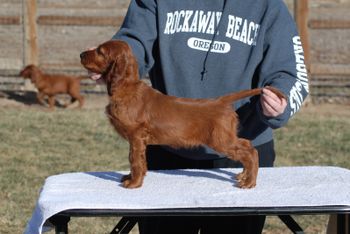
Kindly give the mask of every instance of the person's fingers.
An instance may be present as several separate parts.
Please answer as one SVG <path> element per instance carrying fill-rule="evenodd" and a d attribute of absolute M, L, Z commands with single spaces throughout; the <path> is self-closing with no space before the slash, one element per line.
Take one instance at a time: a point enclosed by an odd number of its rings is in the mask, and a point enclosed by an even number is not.
<path fill-rule="evenodd" d="M 277 113 L 273 107 L 268 103 L 269 102 L 265 100 L 267 99 L 262 97 L 261 100 L 261 104 L 263 112 L 264 115 L 268 117 L 272 117 L 277 115 Z"/>
<path fill-rule="evenodd" d="M 277 96 L 276 94 L 271 91 L 267 89 L 263 89 L 263 93 L 261 96 L 261 105 L 263 110 L 263 114 L 266 116 L 271 117 L 276 117 L 284 112 L 285 108 L 286 108 L 287 104 L 286 100 L 283 98 L 282 99 Z"/>

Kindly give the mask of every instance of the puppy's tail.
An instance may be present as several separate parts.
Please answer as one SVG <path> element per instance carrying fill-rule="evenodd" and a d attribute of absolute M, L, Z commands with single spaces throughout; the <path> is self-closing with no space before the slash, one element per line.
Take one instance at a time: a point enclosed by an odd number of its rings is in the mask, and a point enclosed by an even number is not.
<path fill-rule="evenodd" d="M 261 88 L 256 88 L 254 89 L 241 91 L 227 95 L 220 98 L 218 99 L 221 101 L 227 103 L 232 103 L 236 101 L 244 98 L 261 94 L 263 89 Z M 285 95 L 280 91 L 277 89 L 270 86 L 266 86 L 265 88 L 271 91 L 276 94 L 279 98 L 283 98 L 286 99 Z"/>

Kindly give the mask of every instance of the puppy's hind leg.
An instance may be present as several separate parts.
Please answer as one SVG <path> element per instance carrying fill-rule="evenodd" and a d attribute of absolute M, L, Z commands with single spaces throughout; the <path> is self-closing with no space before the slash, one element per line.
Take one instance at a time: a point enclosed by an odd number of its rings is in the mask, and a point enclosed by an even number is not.
<path fill-rule="evenodd" d="M 256 182 L 258 170 L 258 154 L 256 150 L 252 145 L 249 140 L 239 138 L 232 142 L 236 143 L 230 143 L 214 147 L 212 148 L 216 151 L 222 153 L 232 160 L 241 162 L 243 166 L 243 172 L 239 173 L 236 177 L 240 188 L 252 188 L 256 186 Z"/>
<path fill-rule="evenodd" d="M 71 102 L 72 103 L 77 100 L 78 100 L 79 104 L 78 108 L 82 108 L 82 107 L 84 103 L 84 98 L 80 93 L 80 85 L 79 83 L 75 83 L 75 85 L 72 85 L 69 91 L 69 93 L 71 96 L 72 97 Z"/>
<path fill-rule="evenodd" d="M 71 97 L 69 101 L 65 102 L 63 105 L 64 108 L 67 108 L 68 107 L 76 101 L 76 98 L 72 97 Z"/>
<path fill-rule="evenodd" d="M 250 141 L 245 139 L 238 139 L 238 140 L 237 144 L 231 147 L 228 153 L 228 157 L 234 160 L 237 160 L 241 162 L 244 168 L 243 167 L 243 172 L 239 173 L 236 177 L 239 183 L 239 187 L 244 188 L 251 188 L 256 186 L 256 182 L 258 171 L 259 163 L 257 150 L 253 147 Z"/>
<path fill-rule="evenodd" d="M 79 104 L 78 108 L 82 108 L 84 104 L 84 97 L 80 95 L 79 94 L 79 98 L 78 96 L 77 99 L 79 103 Z"/>

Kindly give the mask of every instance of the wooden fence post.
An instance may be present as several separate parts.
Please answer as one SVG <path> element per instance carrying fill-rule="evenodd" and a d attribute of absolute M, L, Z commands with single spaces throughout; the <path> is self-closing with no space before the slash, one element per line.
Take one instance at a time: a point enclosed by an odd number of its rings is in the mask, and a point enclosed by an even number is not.
<path fill-rule="evenodd" d="M 310 54 L 309 33 L 308 23 L 309 15 L 309 4 L 308 0 L 294 0 L 294 15 L 297 26 L 298 27 L 304 51 L 304 61 L 307 68 L 309 81 L 310 81 L 311 74 L 311 70 L 310 65 L 311 67 Z M 310 96 L 304 101 L 304 105 L 308 105 L 312 102 Z"/>
<path fill-rule="evenodd" d="M 305 59 L 305 63 L 307 66 L 310 71 L 310 54 L 309 33 L 308 23 L 309 13 L 309 1 L 307 0 L 294 0 L 294 10 L 295 20 L 298 27 L 303 46 Z"/>
<path fill-rule="evenodd" d="M 31 64 L 38 65 L 38 53 L 37 30 L 36 18 L 37 14 L 37 4 L 36 0 L 22 0 L 23 12 L 23 33 L 24 37 L 23 44 L 24 42 L 23 49 L 24 53 L 23 60 L 23 65 L 25 66 Z M 27 90 L 33 90 L 33 86 L 28 79 L 27 81 L 26 79 L 24 87 Z"/>

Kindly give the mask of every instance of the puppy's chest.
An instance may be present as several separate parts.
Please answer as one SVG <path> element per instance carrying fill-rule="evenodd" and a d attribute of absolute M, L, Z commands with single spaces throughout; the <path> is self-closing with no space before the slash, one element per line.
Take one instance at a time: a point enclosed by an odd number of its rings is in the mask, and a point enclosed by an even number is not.
<path fill-rule="evenodd" d="M 125 108 L 121 105 L 117 103 L 110 103 L 106 108 L 106 113 L 111 123 L 114 127 L 117 132 L 125 138 L 128 138 L 128 136 L 132 129 L 136 127 L 137 123 L 131 118 L 130 117 L 129 113 L 125 111 Z"/>
<path fill-rule="evenodd" d="M 50 86 L 48 82 L 49 81 L 43 80 L 37 80 L 35 84 L 38 90 L 43 91 L 49 88 L 50 88 Z"/>

